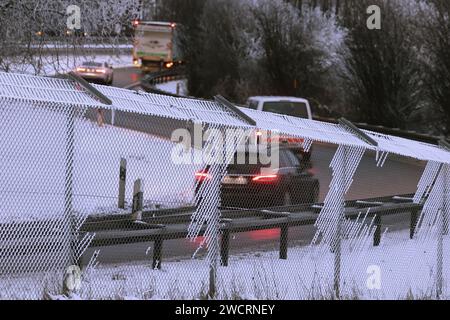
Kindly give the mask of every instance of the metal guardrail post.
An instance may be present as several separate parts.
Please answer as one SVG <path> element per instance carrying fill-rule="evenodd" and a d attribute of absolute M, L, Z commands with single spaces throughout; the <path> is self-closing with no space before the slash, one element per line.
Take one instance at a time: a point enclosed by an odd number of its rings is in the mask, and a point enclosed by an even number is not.
<path fill-rule="evenodd" d="M 375 226 L 375 230 L 373 242 L 373 246 L 379 246 L 381 239 L 381 235 L 382 219 L 381 215 L 378 214 L 376 215 L 375 216 L 374 222 Z"/>
<path fill-rule="evenodd" d="M 152 269 L 161 269 L 162 255 L 163 241 L 162 237 L 158 237 L 154 242 L 153 260 L 152 263 Z"/>
<path fill-rule="evenodd" d="M 344 118 L 340 118 L 338 121 L 339 124 L 352 133 L 358 137 L 358 138 L 367 143 L 374 146 L 378 146 L 378 143 L 364 132 L 353 124 L 353 123 L 348 120 Z"/>
<path fill-rule="evenodd" d="M 112 105 L 112 101 L 89 83 L 85 80 L 77 75 L 77 74 L 73 72 L 70 72 L 66 74 L 67 78 L 74 81 L 84 88 L 86 90 L 97 98 L 104 104 L 108 105 Z"/>
<path fill-rule="evenodd" d="M 137 179 L 134 183 L 133 196 L 132 209 L 132 213 L 131 217 L 133 220 L 140 221 L 142 220 L 143 200 L 143 183 L 141 179 Z"/>
<path fill-rule="evenodd" d="M 439 146 L 443 149 L 450 152 L 450 143 L 449 143 L 445 140 L 441 139 L 438 143 Z"/>
<path fill-rule="evenodd" d="M 230 229 L 227 227 L 226 227 L 222 230 L 221 245 L 221 265 L 224 266 L 228 266 L 229 254 L 230 233 Z"/>
<path fill-rule="evenodd" d="M 288 235 L 289 227 L 288 223 L 282 225 L 280 229 L 280 247 L 279 258 L 282 259 L 286 260 L 287 259 L 288 243 Z"/>
<path fill-rule="evenodd" d="M 217 95 L 213 97 L 215 101 L 234 113 L 243 120 L 249 124 L 253 126 L 257 125 L 256 121 L 247 115 L 232 103 L 220 95 Z"/>

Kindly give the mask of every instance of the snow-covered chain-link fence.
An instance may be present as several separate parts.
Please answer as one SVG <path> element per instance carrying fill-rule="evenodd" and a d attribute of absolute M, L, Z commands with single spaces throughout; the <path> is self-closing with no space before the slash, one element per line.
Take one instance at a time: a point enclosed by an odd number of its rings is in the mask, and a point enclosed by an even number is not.
<path fill-rule="evenodd" d="M 178 299 L 213 298 L 236 299 L 409 298 L 448 297 L 448 260 L 449 174 L 450 154 L 447 148 L 356 129 L 344 120 L 337 125 L 233 106 L 219 97 L 214 101 L 170 97 L 96 85 L 99 95 L 73 80 L 0 73 L 0 299 L 44 299 L 71 293 L 86 299 Z M 262 146 L 270 146 L 265 155 L 277 166 L 262 161 Z"/>

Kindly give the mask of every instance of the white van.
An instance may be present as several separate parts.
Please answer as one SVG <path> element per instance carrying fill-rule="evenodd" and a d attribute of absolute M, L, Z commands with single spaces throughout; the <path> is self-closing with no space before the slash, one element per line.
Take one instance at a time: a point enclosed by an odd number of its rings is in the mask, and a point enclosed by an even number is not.
<path fill-rule="evenodd" d="M 297 117 L 301 118 L 312 119 L 312 114 L 309 102 L 306 99 L 294 97 L 274 96 L 256 96 L 250 97 L 247 101 L 247 107 L 257 110 L 261 111 L 265 111 L 274 113 Z"/>
<path fill-rule="evenodd" d="M 256 110 L 269 112 L 313 120 L 312 119 L 312 114 L 309 102 L 303 98 L 279 96 L 255 96 L 248 99 L 246 107 Z M 301 155 L 301 159 L 305 161 L 310 161 L 312 149 L 312 145 L 307 153 L 304 151 L 303 146 L 304 139 L 300 138 L 281 135 L 278 138 L 280 142 L 289 144 L 291 147 L 297 146 L 298 148 L 297 153 Z M 258 136 L 257 143 L 260 141 Z"/>

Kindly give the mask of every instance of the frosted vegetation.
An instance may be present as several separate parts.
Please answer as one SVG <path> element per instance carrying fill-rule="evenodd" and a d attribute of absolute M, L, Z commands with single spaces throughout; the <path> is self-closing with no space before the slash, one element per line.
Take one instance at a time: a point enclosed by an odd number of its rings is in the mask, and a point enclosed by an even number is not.
<path fill-rule="evenodd" d="M 248 96 L 260 94 L 271 95 L 292 95 L 306 97 L 312 102 L 316 114 L 329 117 L 345 116 L 351 120 L 430 133 L 447 135 L 450 130 L 450 63 L 448 58 L 450 50 L 450 2 L 446 0 L 196 0 L 158 0 L 150 1 L 126 0 L 76 1 L 81 10 L 81 29 L 74 31 L 67 28 L 67 7 L 72 3 L 67 0 L 50 1 L 4 0 L 0 6 L 0 71 L 52 74 L 65 71 L 88 57 L 94 59 L 102 47 L 108 49 L 108 54 L 117 60 L 130 53 L 133 37 L 132 21 L 137 18 L 177 22 L 181 35 L 180 45 L 187 64 L 187 88 L 190 95 L 209 98 L 218 93 L 239 103 L 244 103 Z M 381 30 L 368 30 L 367 25 L 367 7 L 375 4 L 381 8 Z"/>
<path fill-rule="evenodd" d="M 32 1 L 24 0 L 5 0 L 0 3 L 0 65 L 0 71 L 27 73 L 39 75 L 48 75 L 69 70 L 86 59 L 107 61 L 116 65 L 124 65 L 117 60 L 124 60 L 123 55 L 128 54 L 128 64 L 132 64 L 131 51 L 132 20 L 139 16 L 139 0 L 114 0 L 90 1 L 86 0 L 76 1 L 60 0 L 54 1 L 36 0 Z M 69 28 L 67 23 L 72 12 L 67 13 L 67 8 L 74 4 L 80 7 L 80 29 L 73 30 Z M 105 49 L 109 55 L 105 60 Z"/>
<path fill-rule="evenodd" d="M 351 120 L 436 134 L 448 134 L 450 127 L 450 66 L 447 58 L 450 52 L 450 2 L 446 0 L 292 0 L 288 1 L 246 0 L 196 0 L 184 1 L 185 5 L 176 0 L 164 0 L 158 18 L 182 22 L 184 54 L 191 63 L 188 67 L 188 88 L 191 95 L 207 98 L 219 93 L 232 100 L 244 103 L 248 96 L 261 94 L 270 95 L 293 95 L 309 98 L 317 115 L 337 117 L 343 115 Z M 368 30 L 366 9 L 371 5 L 378 5 L 381 10 L 381 30 Z M 192 7 L 197 14 L 192 17 Z"/>

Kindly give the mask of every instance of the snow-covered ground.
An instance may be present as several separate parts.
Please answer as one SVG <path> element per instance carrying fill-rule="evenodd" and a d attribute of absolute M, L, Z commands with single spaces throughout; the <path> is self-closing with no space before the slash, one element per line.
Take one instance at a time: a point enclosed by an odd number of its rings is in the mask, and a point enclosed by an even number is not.
<path fill-rule="evenodd" d="M 156 88 L 160 90 L 174 94 L 180 95 L 184 96 L 188 94 L 187 87 L 187 81 L 188 80 L 185 79 L 181 80 L 172 81 L 156 85 Z"/>
<path fill-rule="evenodd" d="M 436 240 L 429 240 L 425 243 L 409 239 L 406 231 L 387 234 L 380 247 L 369 246 L 362 251 L 354 252 L 344 243 L 341 268 L 341 299 L 420 299 L 435 298 L 434 293 L 436 274 Z M 321 246 L 311 247 L 290 247 L 287 260 L 278 260 L 278 251 L 250 252 L 231 255 L 228 267 L 218 267 L 218 298 L 229 299 L 329 299 L 333 298 L 334 255 L 326 248 Z M 197 259 L 174 259 L 164 262 L 161 270 L 152 270 L 150 263 L 131 263 L 116 265 L 101 265 L 84 272 L 82 286 L 76 295 L 83 299 L 199 299 L 207 297 L 209 271 L 207 262 L 202 258 Z M 1 284 L 0 298 L 10 297 L 15 298 L 22 296 L 28 298 L 41 299 L 44 293 L 58 295 L 58 278 L 51 274 L 36 274 L 22 278 L 0 279 Z M 447 236 L 444 240 L 443 281 L 449 280 L 450 272 L 448 265 L 450 254 L 447 249 L 450 242 Z M 379 287 L 371 285 L 371 271 L 374 266 L 380 270 Z M 442 298 L 448 297 L 445 285 Z"/>
<path fill-rule="evenodd" d="M 53 55 L 49 55 L 43 56 L 40 62 L 36 61 L 32 63 L 22 63 L 21 61 L 11 62 L 8 72 L 31 74 L 35 75 L 52 76 L 52 75 L 66 73 L 74 69 L 85 61 L 93 61 L 102 63 L 107 62 L 113 66 L 113 68 L 129 67 L 133 66 L 132 56 L 129 54 L 114 55 L 108 54 L 100 54 L 82 55 L 84 56 L 70 54 L 57 56 Z"/>
<path fill-rule="evenodd" d="M 101 127 L 79 116 L 75 123 L 73 170 L 73 204 L 75 212 L 93 215 L 117 211 L 120 159 L 124 157 L 127 161 L 126 198 L 131 203 L 134 180 L 143 179 L 144 202 L 149 205 L 153 204 L 165 207 L 177 206 L 189 204 L 193 197 L 194 174 L 199 168 L 195 165 L 178 165 L 170 161 L 174 143 L 145 133 L 105 125 Z M 40 220 L 51 217 L 62 217 L 64 212 L 66 169 L 67 123 L 66 114 L 61 110 L 52 110 L 41 105 L 29 105 L 18 103 L 2 107 L 2 135 L 1 139 L 2 169 L 0 175 L 0 192 L 4 195 L 1 203 L 0 222 Z"/>

